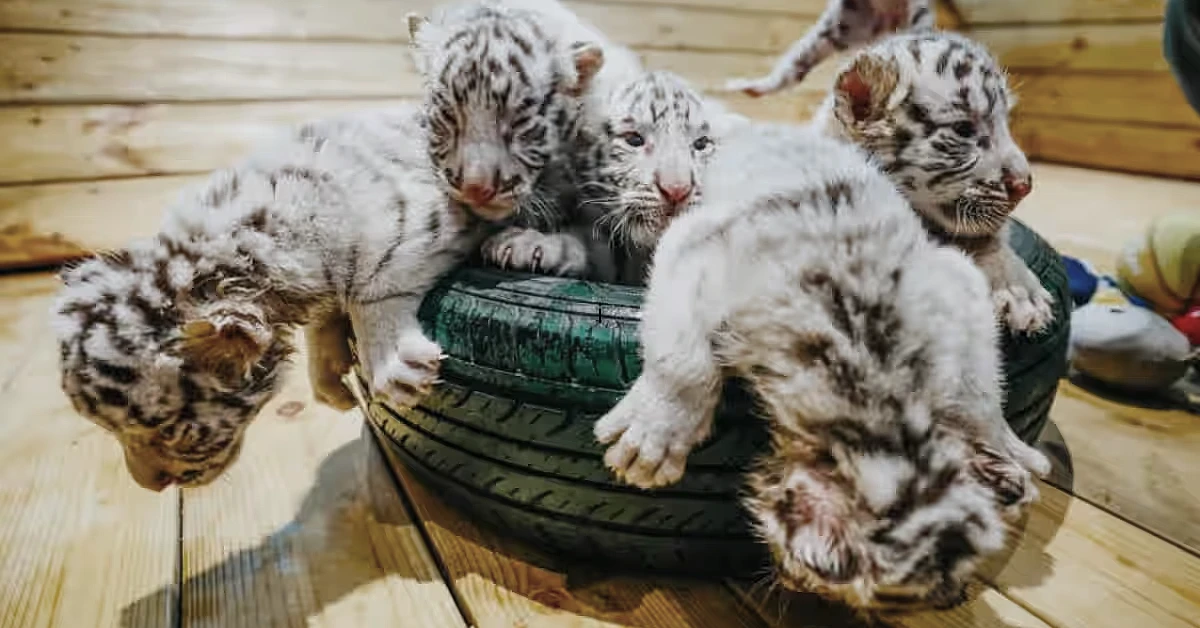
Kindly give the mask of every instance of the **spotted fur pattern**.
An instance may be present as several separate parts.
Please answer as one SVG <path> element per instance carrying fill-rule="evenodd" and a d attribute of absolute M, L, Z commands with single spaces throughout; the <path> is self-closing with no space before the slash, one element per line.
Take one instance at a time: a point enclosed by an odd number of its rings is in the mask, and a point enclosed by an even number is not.
<path fill-rule="evenodd" d="M 769 74 L 762 77 L 730 80 L 725 89 L 757 97 L 777 92 L 802 81 L 811 70 L 834 53 L 873 42 L 880 37 L 906 28 L 910 32 L 926 32 L 934 27 L 935 17 L 928 0 L 829 0 L 826 8 L 816 23 L 779 58 Z"/>
<path fill-rule="evenodd" d="M 863 607 L 954 603 L 977 560 L 1002 547 L 1005 520 L 1037 495 L 1030 475 L 1048 472 L 1046 458 L 1017 439 L 1003 418 L 997 332 L 984 276 L 962 251 L 934 242 L 896 189 L 857 148 L 804 127 L 757 125 L 734 133 L 715 155 L 705 175 L 705 199 L 670 224 L 654 253 L 641 327 L 644 369 L 624 398 L 594 426 L 597 440 L 609 445 L 604 461 L 620 479 L 644 489 L 672 484 L 682 476 L 689 452 L 709 434 L 723 379 L 735 375 L 750 383 L 771 422 L 775 445 L 751 477 L 747 505 L 772 553 L 782 583 Z"/>
<path fill-rule="evenodd" d="M 581 275 L 587 272 L 586 243 L 572 233 L 571 226 L 579 223 L 576 169 L 572 162 L 581 129 L 598 124 L 597 111 L 619 77 L 641 73 L 640 64 L 632 52 L 616 45 L 556 0 L 481 0 L 445 7 L 428 20 L 410 18 L 418 64 L 426 78 L 426 111 L 429 119 L 431 158 L 451 195 L 480 209 L 518 207 L 516 224 L 487 242 L 482 250 L 484 262 L 506 268 L 564 275 Z"/>
<path fill-rule="evenodd" d="M 713 99 L 705 99 L 680 76 L 663 70 L 646 73 L 612 91 L 606 107 L 606 119 L 594 139 L 587 141 L 578 163 L 583 180 L 581 213 L 590 219 L 584 222 L 597 229 L 615 253 L 611 272 L 594 277 L 601 280 L 639 283 L 645 280 L 645 265 L 668 222 L 703 197 L 700 182 L 703 170 L 727 131 L 748 122 Z M 602 257 L 603 251 L 593 252 L 593 260 Z"/>
<path fill-rule="evenodd" d="M 88 260 L 63 271 L 63 287 L 52 312 L 61 352 L 62 387 L 79 412 L 111 433 L 122 444 L 128 469 L 139 485 L 158 491 L 173 483 L 190 487 L 210 483 L 238 457 L 245 428 L 276 391 L 293 347 L 293 328 L 306 324 L 314 383 L 319 400 L 345 408 L 352 400 L 337 378 L 351 363 L 346 337 L 352 322 L 358 351 L 374 390 L 399 405 L 409 405 L 429 388 L 437 375 L 441 349 L 422 334 L 415 315 L 423 295 L 433 282 L 476 247 L 485 234 L 480 219 L 444 195 L 431 172 L 418 110 L 405 107 L 309 124 L 230 169 L 218 171 L 170 206 L 159 234 L 119 252 Z"/>
<path fill-rule="evenodd" d="M 1012 331 L 1038 332 L 1052 320 L 1052 297 L 1007 244 L 1008 216 L 1033 187 L 1029 163 L 1011 135 L 1007 119 L 1014 101 L 1003 70 L 985 47 L 962 35 L 941 32 L 891 36 L 859 52 L 839 72 L 831 95 L 815 121 L 818 126 L 867 150 L 910 201 L 930 231 L 938 238 L 968 251 L 989 277 L 998 316 Z"/>

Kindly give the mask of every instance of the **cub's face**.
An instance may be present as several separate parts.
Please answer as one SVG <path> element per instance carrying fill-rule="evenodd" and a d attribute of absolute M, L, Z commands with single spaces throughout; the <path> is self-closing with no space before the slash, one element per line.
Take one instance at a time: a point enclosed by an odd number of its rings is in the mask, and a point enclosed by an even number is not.
<path fill-rule="evenodd" d="M 61 385 L 77 412 L 112 435 L 122 446 L 126 464 L 135 482 L 155 492 L 174 484 L 193 488 L 211 482 L 238 459 L 246 427 L 275 392 L 290 346 L 255 321 L 253 310 L 233 304 L 203 312 L 185 323 L 155 287 L 166 275 L 153 271 L 151 258 L 124 254 L 111 258 L 93 259 L 63 272 L 64 285 L 53 313 L 60 350 Z"/>
<path fill-rule="evenodd" d="M 751 478 L 747 506 L 773 556 L 780 582 L 793 590 L 812 591 L 855 608 L 889 610 L 950 607 L 964 601 L 967 582 L 982 559 L 1004 546 L 1006 508 L 1023 500 L 1019 484 L 1007 481 L 1012 477 L 980 470 L 982 466 L 1020 473 L 1013 464 L 995 465 L 991 454 L 981 454 L 951 436 L 929 444 L 938 451 L 917 464 L 910 456 L 882 451 L 863 451 L 842 445 L 814 448 L 777 436 L 773 455 L 765 457 Z"/>
<path fill-rule="evenodd" d="M 597 180 L 589 184 L 587 201 L 601 204 L 604 208 L 603 223 L 617 240 L 637 248 L 652 249 L 672 219 L 699 201 L 704 194 L 699 180 L 725 132 L 747 120 L 705 100 L 679 76 L 666 72 L 651 72 L 615 90 L 608 104 L 607 119 L 598 158 Z"/>
<path fill-rule="evenodd" d="M 835 79 L 833 123 L 842 133 L 868 151 L 923 216 L 950 234 L 984 235 L 996 232 L 1021 200 L 1032 191 L 1032 176 L 1027 159 L 1011 135 L 1007 118 L 1014 100 L 1001 67 L 983 46 L 960 35 L 949 33 L 893 36 L 860 52 Z"/>
<path fill-rule="evenodd" d="M 429 133 L 429 154 L 436 173 L 450 195 L 486 220 L 501 220 L 511 215 L 522 202 L 538 203 L 538 199 L 529 199 L 542 172 L 564 150 L 563 141 L 574 133 L 582 95 L 603 63 L 602 49 L 590 42 L 564 43 L 553 33 L 544 31 L 529 13 L 488 6 L 450 24 L 434 24 L 419 18 L 409 18 L 418 61 L 426 83 L 425 107 Z"/>

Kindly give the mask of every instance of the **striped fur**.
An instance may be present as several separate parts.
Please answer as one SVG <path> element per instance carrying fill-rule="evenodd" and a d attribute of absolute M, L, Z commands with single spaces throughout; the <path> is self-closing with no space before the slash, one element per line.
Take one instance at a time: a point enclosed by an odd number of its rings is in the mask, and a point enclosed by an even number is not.
<path fill-rule="evenodd" d="M 963 35 L 941 32 L 890 36 L 862 50 L 839 71 L 833 91 L 814 122 L 832 135 L 863 147 L 907 197 L 934 236 L 968 251 L 988 276 L 998 317 L 1013 331 L 1034 333 L 1044 328 L 1052 319 L 1052 297 L 1007 244 L 1007 217 L 1032 189 L 1032 175 L 1027 159 L 1011 135 L 1007 121 L 1013 101 L 1003 69 L 985 47 Z"/>
<path fill-rule="evenodd" d="M 309 124 L 231 168 L 218 171 L 170 205 L 159 234 L 116 253 L 91 259 L 63 271 L 64 285 L 52 311 L 61 352 L 62 387 L 80 413 L 110 432 L 122 445 L 129 470 L 140 485 L 158 491 L 172 483 L 196 487 L 212 481 L 237 458 L 245 428 L 276 391 L 293 347 L 293 328 L 307 324 L 313 382 L 320 400 L 344 408 L 353 402 L 337 377 L 351 365 L 346 335 L 352 321 L 357 333 L 356 344 L 374 390 L 405 406 L 425 392 L 436 378 L 441 349 L 423 335 L 414 317 L 421 298 L 433 282 L 476 247 L 485 234 L 481 219 L 446 197 L 432 175 L 418 109 L 405 107 Z"/>
<path fill-rule="evenodd" d="M 426 111 L 429 119 L 431 158 L 451 196 L 485 208 L 518 206 L 515 225 L 487 242 L 481 252 L 486 263 L 508 269 L 578 276 L 588 273 L 586 242 L 571 229 L 579 224 L 576 169 L 572 162 L 581 129 L 600 124 L 598 112 L 610 90 L 622 77 L 641 73 L 640 63 L 632 52 L 613 43 L 556 0 L 473 0 L 440 8 L 430 20 L 413 19 L 417 63 L 426 79 Z"/>
<path fill-rule="evenodd" d="M 704 168 L 726 133 L 748 120 L 727 110 L 720 102 L 704 98 L 681 77 L 670 72 L 656 71 L 644 73 L 613 91 L 605 107 L 606 117 L 596 136 L 585 143 L 578 161 L 582 183 L 582 214 L 588 217 L 588 227 L 597 227 L 616 254 L 612 272 L 597 274 L 596 279 L 641 284 L 645 279 L 645 264 L 670 220 L 701 199 L 703 191 L 700 182 Z M 594 260 L 602 256 L 602 251 L 593 253 Z"/>
<path fill-rule="evenodd" d="M 926 32 L 933 28 L 936 19 L 928 0 L 830 0 L 817 22 L 778 59 L 768 75 L 761 77 L 729 80 L 726 85 L 726 90 L 740 92 L 755 97 L 775 93 L 802 81 L 810 71 L 832 54 L 875 41 L 879 37 L 905 28 L 910 32 Z"/>
<path fill-rule="evenodd" d="M 997 334 L 985 277 L 962 251 L 936 243 L 890 181 L 858 149 L 806 127 L 755 125 L 732 134 L 713 158 L 704 177 L 705 198 L 670 224 L 655 252 L 644 305 L 642 330 L 643 370 L 623 400 L 595 424 L 597 440 L 610 445 L 604 461 L 623 481 L 645 488 L 673 484 L 683 475 L 690 450 L 707 437 L 724 378 L 735 375 L 750 383 L 771 422 L 774 446 L 750 476 L 747 504 L 785 585 L 817 592 L 860 608 L 888 605 L 948 605 L 960 599 L 966 579 L 980 559 L 1002 547 L 1005 522 L 1037 495 L 1030 475 L 1049 471 L 1044 456 L 1020 442 L 1003 419 Z"/>

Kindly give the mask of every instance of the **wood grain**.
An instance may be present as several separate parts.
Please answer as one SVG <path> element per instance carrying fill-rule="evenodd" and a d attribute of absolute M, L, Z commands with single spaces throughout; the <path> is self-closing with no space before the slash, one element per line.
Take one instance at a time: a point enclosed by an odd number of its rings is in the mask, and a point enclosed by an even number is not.
<path fill-rule="evenodd" d="M 151 38 L 121 38 L 43 34 L 0 34 L 0 48 L 7 52 L 0 60 L 0 99 L 20 103 L 51 102 L 120 103 L 158 101 L 373 98 L 418 96 L 422 84 L 412 65 L 407 46 L 393 43 L 183 40 Z M 773 54 L 716 51 L 640 50 L 649 68 L 673 70 L 694 81 L 700 89 L 718 88 L 730 77 L 767 72 L 774 60 Z M 836 63 L 830 61 L 817 72 L 800 86 L 800 91 L 824 91 Z"/>
<path fill-rule="evenodd" d="M 157 494 L 140 488 L 129 478 L 118 443 L 103 430 L 77 415 L 59 388 L 58 355 L 46 316 L 57 285 L 54 275 L 40 274 L 0 279 L 0 451 L 0 626 L 26 627 L 129 626 L 145 627 L 174 625 L 178 596 L 176 583 L 179 494 L 174 489 Z M 143 596 L 161 587 L 162 595 L 145 602 Z"/>
<path fill-rule="evenodd" d="M 322 40 L 409 42 L 405 15 L 411 11 L 426 14 L 439 2 L 432 0 L 406 0 L 400 3 L 375 0 L 349 0 L 345 2 L 273 0 L 112 0 L 101 3 L 81 3 L 71 0 L 0 1 L 0 25 L 18 29 L 70 33 L 264 39 L 268 38 Z M 566 3 L 582 17 L 627 46 L 773 52 L 799 37 L 820 11 L 800 16 L 730 11 L 719 5 L 706 8 L 664 5 L 660 3 L 614 4 L 588 1 Z"/>
<path fill-rule="evenodd" d="M 1053 626 L 1068 628 L 1123 628 L 1140 625 L 1171 628 L 1200 627 L 1200 558 L 1182 551 L 1168 542 L 1043 483 L 1040 501 L 1032 506 L 1024 530 L 1011 554 L 998 563 L 997 573 L 986 578 L 1003 593 Z"/>
<path fill-rule="evenodd" d="M 992 0 L 953 0 L 956 7 L 968 24 L 1004 23 L 1008 24 L 1119 21 L 1161 21 L 1164 9 L 1164 0 L 1038 0 L 1034 2 L 1008 2 Z"/>
<path fill-rule="evenodd" d="M 1019 145 L 1035 159 L 1050 162 L 1190 179 L 1200 179 L 1200 128 L 1166 128 L 1129 124 L 1026 115 L 1015 118 L 1012 124 L 1012 132 Z"/>
<path fill-rule="evenodd" d="M 1200 185 L 1189 181 L 1179 181 L 1048 164 L 1035 164 L 1033 172 L 1034 184 L 1033 191 L 1017 208 L 1015 216 L 1028 224 L 1062 253 L 1084 258 L 1103 272 L 1113 272 L 1118 254 L 1126 242 L 1143 234 L 1147 225 L 1157 217 L 1171 213 L 1200 211 Z"/>
<path fill-rule="evenodd" d="M 1016 72 L 1009 78 L 1019 98 L 1013 116 L 1048 116 L 1125 124 L 1133 126 L 1145 124 L 1200 128 L 1200 115 L 1189 105 L 1173 75 L 1165 73 L 1115 74 L 1071 74 L 1052 72 Z"/>
<path fill-rule="evenodd" d="M 372 438 L 361 438 L 362 422 L 359 412 L 341 413 L 313 402 L 302 361 L 278 396 L 266 406 L 247 434 L 243 454 L 221 479 L 208 487 L 183 491 L 182 545 L 183 559 L 182 605 L 184 626 L 221 628 L 311 624 L 334 626 L 466 626 L 449 589 L 396 491 Z"/>
<path fill-rule="evenodd" d="M 201 173 L 233 163 L 291 125 L 321 117 L 395 105 L 408 99 L 388 100 L 337 100 L 224 103 L 188 103 L 133 105 L 95 105 L 23 106 L 0 108 L 0 137 L 5 138 L 0 155 L 0 183 L 18 183 L 157 174 Z M 807 118 L 819 105 L 824 95 L 817 92 L 797 91 L 778 98 L 754 99 L 736 94 L 724 99 L 731 108 L 754 118 L 785 121 Z"/>
<path fill-rule="evenodd" d="M 183 186 L 198 182 L 200 177 L 176 177 L 161 177 L 77 183 L 0 187 L 0 267 L 18 267 L 55 263 L 91 252 L 124 247 L 131 238 L 154 235 L 166 207 L 181 194 Z"/>
<path fill-rule="evenodd" d="M 334 3 L 323 0 L 115 0 L 88 3 L 75 0 L 0 0 L 0 26 L 6 29 L 94 34 L 153 35 L 201 37 L 330 39 L 373 41 L 408 41 L 405 13 L 428 11 L 439 2 L 432 0 L 405 0 L 401 2 L 373 0 L 346 0 Z M 735 5 L 725 0 L 656 0 L 653 4 L 635 0 L 622 2 L 569 1 L 565 3 L 585 18 L 607 29 L 614 25 L 634 26 L 635 21 L 666 32 L 693 19 L 708 20 L 724 19 L 734 23 L 775 24 L 782 32 L 795 26 L 794 22 L 813 22 L 825 6 L 824 0 L 749 0 Z M 718 46 L 721 41 L 702 42 L 703 28 L 687 28 L 684 36 L 704 47 Z M 614 37 L 628 37 L 620 28 L 614 28 Z M 750 44 L 755 47 L 766 45 L 761 41 Z"/>
<path fill-rule="evenodd" d="M 692 582 L 654 578 L 606 577 L 583 565 L 564 574 L 556 560 L 522 544 L 476 525 L 440 501 L 411 476 L 400 461 L 384 446 L 385 451 L 445 568 L 470 621 L 481 628 L 552 627 L 635 626 L 639 628 L 672 627 L 701 627 L 724 628 L 763 626 L 757 616 L 719 583 Z"/>
<path fill-rule="evenodd" d="M 404 45 L 375 43 L 282 42 L 149 39 L 37 34 L 1 34 L 0 47 L 6 53 L 0 60 L 0 101 L 115 102 L 362 97 L 389 97 L 418 94 L 420 85 Z"/>
<path fill-rule="evenodd" d="M 4 152 L 0 152 L 0 182 L 8 183 L 172 173 L 198 173 L 226 166 L 292 125 L 320 117 L 393 105 L 403 101 L 292 101 L 221 104 L 180 104 L 12 107 L 0 109 L 0 137 L 7 138 Z"/>
<path fill-rule="evenodd" d="M 1069 383 L 1062 383 L 1053 411 L 1053 418 L 1069 453 L 1072 470 L 1071 485 L 1061 487 L 1104 509 L 1200 554 L 1200 489 L 1192 479 L 1200 476 L 1200 460 L 1194 454 L 1200 446 L 1200 424 L 1195 415 L 1179 411 L 1158 411 L 1131 407 L 1100 398 Z"/>
<path fill-rule="evenodd" d="M 1169 68 L 1163 56 L 1161 46 L 1162 24 L 1136 24 L 1041 25 L 973 28 L 970 35 L 987 45 L 1009 69 L 1024 69 L 1089 71 L 1169 72 Z"/>
<path fill-rule="evenodd" d="M 879 628 L 886 626 L 893 628 L 1048 628 L 1048 624 L 992 588 L 977 583 L 971 586 L 971 599 L 965 604 L 951 610 L 898 614 L 869 624 L 854 616 L 851 612 L 820 600 L 811 595 L 779 592 L 763 593 L 762 586 L 754 587 L 739 583 L 730 584 L 773 628 Z"/>

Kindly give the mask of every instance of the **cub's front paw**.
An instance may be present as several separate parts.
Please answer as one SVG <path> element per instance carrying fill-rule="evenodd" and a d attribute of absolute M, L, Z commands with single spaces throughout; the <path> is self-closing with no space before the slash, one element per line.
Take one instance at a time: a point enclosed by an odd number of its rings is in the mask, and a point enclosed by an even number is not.
<path fill-rule="evenodd" d="M 996 313 L 1011 331 L 1032 334 L 1044 329 L 1055 319 L 1052 308 L 1053 296 L 1039 284 L 1028 287 L 1016 284 L 1011 284 L 993 289 L 993 302 Z"/>
<path fill-rule="evenodd" d="M 1010 520 L 1019 518 L 1028 505 L 1038 499 L 1039 493 L 1030 471 L 1023 467 L 1021 462 L 989 448 L 981 448 L 971 464 L 971 471 L 981 484 L 991 490 L 997 503 L 1001 508 L 1004 517 Z"/>
<path fill-rule="evenodd" d="M 679 481 L 684 474 L 687 458 L 694 446 L 707 437 L 708 422 L 699 423 L 689 414 L 674 416 L 662 406 L 622 402 L 595 423 L 594 433 L 600 444 L 611 444 L 604 457 L 606 466 L 622 481 L 640 488 L 647 489 L 669 485 Z"/>
<path fill-rule="evenodd" d="M 444 356 L 439 345 L 418 334 L 413 334 L 399 341 L 394 351 L 372 374 L 373 390 L 397 407 L 404 408 L 413 406 L 432 390 L 433 386 L 439 382 L 440 362 Z"/>
<path fill-rule="evenodd" d="M 502 269 L 562 276 L 581 276 L 587 271 L 587 252 L 585 246 L 578 239 L 564 233 L 545 233 L 532 229 L 510 227 L 491 237 L 481 246 L 481 253 L 486 263 Z"/>

